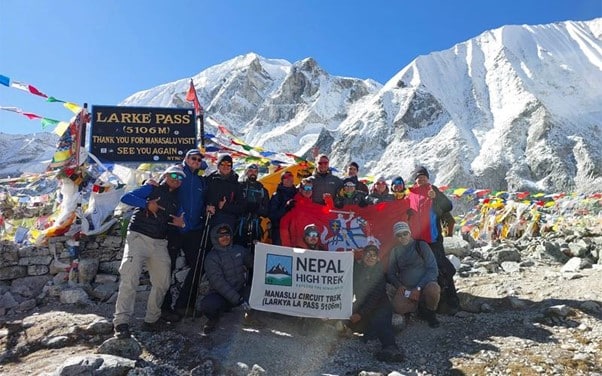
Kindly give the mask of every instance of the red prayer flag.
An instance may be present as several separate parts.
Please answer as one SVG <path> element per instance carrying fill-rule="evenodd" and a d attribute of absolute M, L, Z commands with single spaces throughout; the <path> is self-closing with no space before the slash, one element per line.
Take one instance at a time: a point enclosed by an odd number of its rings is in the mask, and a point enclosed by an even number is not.
<path fill-rule="evenodd" d="M 38 89 L 31 85 L 28 85 L 29 92 L 35 95 L 42 96 L 40 97 L 48 98 L 48 96 L 40 91 Z"/>
<path fill-rule="evenodd" d="M 186 100 L 194 103 L 195 112 L 197 116 L 201 115 L 203 110 L 198 99 L 197 93 L 192 79 L 191 78 L 190 85 L 190 86 L 186 96 Z"/>

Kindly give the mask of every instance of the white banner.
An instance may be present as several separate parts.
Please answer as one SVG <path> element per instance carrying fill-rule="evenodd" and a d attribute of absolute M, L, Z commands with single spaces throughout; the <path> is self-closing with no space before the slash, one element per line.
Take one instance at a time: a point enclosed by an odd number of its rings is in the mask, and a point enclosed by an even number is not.
<path fill-rule="evenodd" d="M 348 319 L 352 313 L 353 285 L 353 252 L 335 252 L 315 251 L 297 248 L 277 246 L 258 242 L 255 247 L 255 255 L 252 288 L 249 303 L 253 309 L 279 313 L 294 316 L 335 319 Z"/>

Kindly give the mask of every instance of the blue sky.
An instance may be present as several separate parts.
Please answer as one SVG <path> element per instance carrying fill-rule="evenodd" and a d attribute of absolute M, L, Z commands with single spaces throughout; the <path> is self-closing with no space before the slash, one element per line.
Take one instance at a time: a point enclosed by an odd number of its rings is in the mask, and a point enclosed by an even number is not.
<path fill-rule="evenodd" d="M 268 58 L 279 58 L 293 62 L 312 56 L 329 74 L 361 78 L 371 78 L 383 83 L 418 56 L 449 48 L 487 30 L 510 24 L 538 24 L 569 20 L 587 20 L 602 16 L 602 0 L 511 0 L 499 1 L 469 0 L 423 0 L 419 1 L 391 0 L 356 1 L 314 0 L 285 1 L 277 0 L 229 1 L 173 0 L 169 1 L 139 0 L 69 1 L 0 0 L 0 74 L 34 86 L 48 95 L 81 104 L 115 105 L 135 92 L 179 79 L 190 77 L 211 66 L 251 51 Z M 0 106 L 12 106 L 56 120 L 69 120 L 72 114 L 60 105 L 12 88 L 0 86 Z M 10 112 L 0 111 L 0 132 L 18 134 L 41 131 L 41 122 Z"/>

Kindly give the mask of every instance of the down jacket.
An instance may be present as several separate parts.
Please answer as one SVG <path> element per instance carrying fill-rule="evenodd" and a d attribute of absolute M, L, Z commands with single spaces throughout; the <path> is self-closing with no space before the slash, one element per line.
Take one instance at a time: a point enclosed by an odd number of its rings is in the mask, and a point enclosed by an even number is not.
<path fill-rule="evenodd" d="M 252 261 L 250 253 L 246 248 L 232 243 L 233 237 L 229 246 L 225 247 L 220 246 L 218 240 L 217 233 L 220 228 L 228 227 L 231 234 L 233 234 L 231 227 L 225 224 L 218 224 L 212 228 L 210 233 L 213 249 L 207 254 L 204 266 L 205 272 L 209 281 L 210 288 L 210 292 L 216 292 L 225 298 L 233 305 L 239 304 L 242 296 L 238 293 L 247 283 L 248 275 L 248 271 L 252 266 Z"/>

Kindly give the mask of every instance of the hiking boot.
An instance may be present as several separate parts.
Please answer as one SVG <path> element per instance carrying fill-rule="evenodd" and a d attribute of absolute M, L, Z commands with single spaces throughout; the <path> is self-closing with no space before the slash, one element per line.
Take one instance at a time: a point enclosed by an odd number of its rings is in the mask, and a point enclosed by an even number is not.
<path fill-rule="evenodd" d="M 353 336 L 353 332 L 348 326 L 347 327 L 343 321 L 340 320 L 335 323 L 335 327 L 337 331 L 337 334 L 339 338 L 352 338 Z"/>
<path fill-rule="evenodd" d="M 144 322 L 143 323 L 141 327 L 141 330 L 147 332 L 156 332 L 160 331 L 164 329 L 164 325 L 162 320 L 160 319 L 152 323 Z"/>
<path fill-rule="evenodd" d="M 181 316 L 173 310 L 163 309 L 161 315 L 161 319 L 162 319 L 168 322 L 177 322 L 181 321 Z"/>
<path fill-rule="evenodd" d="M 425 309 L 422 315 L 423 319 L 428 323 L 429 327 L 434 328 L 440 327 L 440 323 L 436 317 L 436 314 L 434 310 L 431 310 Z"/>
<path fill-rule="evenodd" d="M 115 327 L 114 332 L 115 330 L 114 336 L 119 339 L 124 339 L 129 338 L 131 337 L 131 333 L 129 327 L 129 325 L 124 323 L 125 324 L 120 324 Z"/>
<path fill-rule="evenodd" d="M 203 327 L 202 332 L 203 335 L 207 335 L 211 333 L 217 329 L 217 325 L 219 321 L 220 320 L 216 318 L 214 319 L 209 319 L 205 324 Z"/>
<path fill-rule="evenodd" d="M 251 310 L 250 311 L 246 311 L 244 314 L 244 318 L 243 325 L 247 327 L 253 326 L 251 327 L 261 328 L 265 327 L 265 325 L 262 321 L 258 319 L 257 314 L 255 311 Z"/>
<path fill-rule="evenodd" d="M 376 359 L 380 361 L 387 362 L 401 362 L 405 360 L 405 356 L 402 350 L 398 349 L 395 345 L 388 345 L 380 351 L 375 354 Z"/>
<path fill-rule="evenodd" d="M 444 314 L 452 316 L 456 314 L 460 309 L 459 304 L 452 304 L 445 302 L 440 302 L 437 308 L 436 312 L 440 314 Z"/>
<path fill-rule="evenodd" d="M 174 312 L 180 316 L 180 318 L 193 317 L 201 317 L 203 316 L 202 312 L 198 311 L 191 307 L 187 309 L 185 308 L 177 308 Z"/>

